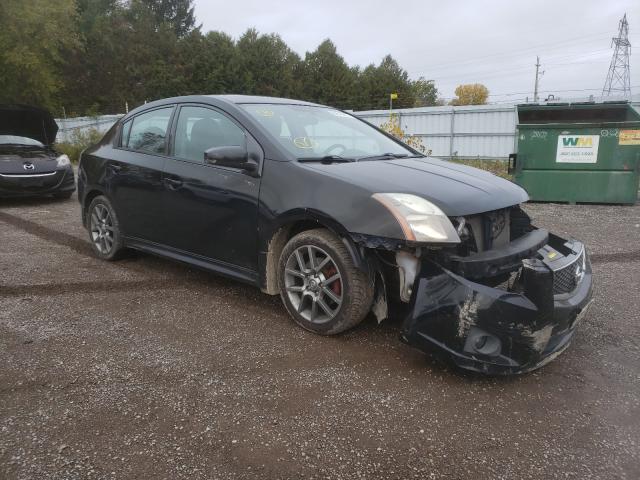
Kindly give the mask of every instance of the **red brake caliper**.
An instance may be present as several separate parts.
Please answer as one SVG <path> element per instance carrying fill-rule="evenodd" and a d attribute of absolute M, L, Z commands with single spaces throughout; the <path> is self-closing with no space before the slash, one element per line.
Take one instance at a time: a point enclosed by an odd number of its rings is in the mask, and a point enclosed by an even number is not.
<path fill-rule="evenodd" d="M 341 296 L 341 280 L 337 280 L 331 283 L 329 287 L 337 296 Z M 328 279 L 337 273 L 336 267 L 332 265 L 333 266 L 326 267 L 323 271 L 324 276 Z"/>

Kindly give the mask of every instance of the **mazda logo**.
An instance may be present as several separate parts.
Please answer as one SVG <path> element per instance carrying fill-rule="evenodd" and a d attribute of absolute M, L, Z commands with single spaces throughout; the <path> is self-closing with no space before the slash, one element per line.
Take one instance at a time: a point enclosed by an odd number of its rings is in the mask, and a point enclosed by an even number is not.
<path fill-rule="evenodd" d="M 30 171 L 34 170 L 35 167 L 33 163 L 29 162 L 25 162 L 23 165 L 24 170 Z"/>

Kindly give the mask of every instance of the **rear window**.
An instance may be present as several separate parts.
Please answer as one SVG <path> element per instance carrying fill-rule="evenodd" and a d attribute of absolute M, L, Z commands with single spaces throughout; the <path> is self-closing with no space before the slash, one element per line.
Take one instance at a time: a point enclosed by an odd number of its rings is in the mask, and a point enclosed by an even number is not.
<path fill-rule="evenodd" d="M 173 109 L 172 107 L 153 110 L 139 115 L 133 118 L 130 128 L 125 124 L 127 136 L 125 144 L 124 130 L 123 133 L 123 143 L 127 148 L 145 153 L 158 154 L 162 154 L 165 152 L 166 136 Z"/>

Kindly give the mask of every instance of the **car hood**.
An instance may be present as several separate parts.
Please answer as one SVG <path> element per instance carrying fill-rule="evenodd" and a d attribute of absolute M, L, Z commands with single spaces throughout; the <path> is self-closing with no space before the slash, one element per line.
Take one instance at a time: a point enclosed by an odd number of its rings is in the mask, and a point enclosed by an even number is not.
<path fill-rule="evenodd" d="M 409 193 L 423 197 L 436 205 L 448 216 L 470 215 L 504 208 L 527 201 L 528 197 L 526 191 L 514 183 L 482 170 L 451 162 L 433 158 L 412 158 L 404 159 L 352 162 L 354 163 L 308 164 L 311 168 L 352 183 L 373 193 Z"/>
<path fill-rule="evenodd" d="M 26 137 L 37 140 L 46 145 L 50 145 L 54 143 L 58 130 L 58 126 L 51 114 L 47 111 L 39 108 L 25 105 L 0 105 L 0 135 L 14 135 Z"/>

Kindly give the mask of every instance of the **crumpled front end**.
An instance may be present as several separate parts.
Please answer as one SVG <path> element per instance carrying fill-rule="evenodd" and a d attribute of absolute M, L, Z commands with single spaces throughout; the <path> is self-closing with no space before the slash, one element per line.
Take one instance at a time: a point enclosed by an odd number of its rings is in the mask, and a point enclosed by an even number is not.
<path fill-rule="evenodd" d="M 522 373 L 536 369 L 551 361 L 569 345 L 578 324 L 590 302 L 592 289 L 592 277 L 589 259 L 582 243 L 563 239 L 540 229 L 533 229 L 518 239 L 500 247 L 462 257 L 422 258 L 419 272 L 413 285 L 409 314 L 403 326 L 402 339 L 407 343 L 428 352 L 441 351 L 460 367 L 489 374 L 509 374 Z"/>

